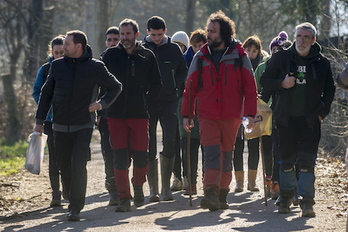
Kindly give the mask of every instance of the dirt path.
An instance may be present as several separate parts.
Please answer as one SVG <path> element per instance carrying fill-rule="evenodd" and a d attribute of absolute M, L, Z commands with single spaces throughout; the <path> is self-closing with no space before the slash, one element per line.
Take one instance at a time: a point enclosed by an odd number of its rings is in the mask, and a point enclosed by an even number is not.
<path fill-rule="evenodd" d="M 135 231 L 164 231 L 168 230 L 177 231 L 278 231 L 345 231 L 345 226 L 347 203 L 347 183 L 344 172 L 344 165 L 342 161 L 322 159 L 319 160 L 317 171 L 317 190 L 315 210 L 317 215 L 315 218 L 300 218 L 300 207 L 291 207 L 292 213 L 285 215 L 276 213 L 277 209 L 273 200 L 268 200 L 268 206 L 264 206 L 263 191 L 235 193 L 231 192 L 228 196 L 229 210 L 210 212 L 199 207 L 199 203 L 203 193 L 201 181 L 198 186 L 198 196 L 193 197 L 193 206 L 190 208 L 188 197 L 182 195 L 183 192 L 174 192 L 175 202 L 148 203 L 138 208 L 132 205 L 132 212 L 118 213 L 114 212 L 114 207 L 107 206 L 108 198 L 104 185 L 104 165 L 98 142 L 94 141 L 91 146 L 93 152 L 92 159 L 88 165 L 88 186 L 85 207 L 81 213 L 82 220 L 78 222 L 68 222 L 66 218 L 68 203 L 64 202 L 62 208 L 49 208 L 50 194 L 46 159 L 43 173 L 38 176 L 25 172 L 14 176 L 10 179 L 0 180 L 1 189 L 0 198 L 0 231 L 7 231 Z M 149 195 L 148 184 L 144 184 L 145 197 Z M 258 186 L 261 186 L 262 175 L 258 175 Z M 201 180 L 201 165 L 199 165 L 199 176 L 197 180 Z M 234 189 L 235 181 L 233 180 L 230 189 Z"/>

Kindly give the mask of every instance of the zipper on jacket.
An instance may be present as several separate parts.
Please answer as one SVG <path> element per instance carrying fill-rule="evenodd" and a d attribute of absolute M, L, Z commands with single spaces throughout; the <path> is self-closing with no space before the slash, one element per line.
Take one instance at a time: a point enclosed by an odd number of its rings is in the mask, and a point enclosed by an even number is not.
<path fill-rule="evenodd" d="M 316 78 L 316 73 L 315 69 L 313 65 L 311 65 L 312 73 L 314 81 Z"/>
<path fill-rule="evenodd" d="M 211 66 L 209 66 L 210 68 L 210 74 L 211 78 L 212 86 L 214 86 L 214 79 L 212 70 Z"/>
<path fill-rule="evenodd" d="M 128 93 L 129 78 L 132 71 L 130 69 L 132 68 L 130 62 L 131 64 L 131 58 L 129 54 L 127 57 L 128 62 L 127 60 L 127 74 L 125 80 L 125 84 L 123 89 L 124 93 L 124 108 L 123 113 L 124 113 L 123 117 L 126 118 L 127 114 L 127 107 Z"/>
<path fill-rule="evenodd" d="M 73 68 L 72 66 L 72 71 L 73 77 L 71 81 L 71 86 L 69 102 L 69 106 L 68 110 L 69 114 L 68 123 L 68 132 L 70 132 L 71 116 L 71 110 L 72 106 L 71 105 L 72 99 L 72 95 L 75 82 L 76 76 L 76 59 L 73 59 L 72 62 Z"/>
<path fill-rule="evenodd" d="M 135 77 L 135 62 L 133 59 L 131 62 L 131 76 L 134 77 Z"/>
<path fill-rule="evenodd" d="M 225 64 L 224 81 L 225 79 L 224 83 L 226 87 L 227 85 L 227 70 L 228 72 L 227 64 Z"/>

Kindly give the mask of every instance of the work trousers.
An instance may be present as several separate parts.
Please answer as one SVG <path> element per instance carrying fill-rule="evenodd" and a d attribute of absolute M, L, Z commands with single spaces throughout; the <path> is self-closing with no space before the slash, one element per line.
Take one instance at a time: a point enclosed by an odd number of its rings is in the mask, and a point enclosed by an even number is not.
<path fill-rule="evenodd" d="M 83 209 L 85 202 L 85 198 L 87 182 L 87 170 L 86 168 L 87 162 L 90 158 L 90 144 L 93 128 L 87 128 L 72 132 L 62 132 L 54 131 L 54 139 L 56 152 L 61 173 L 64 185 L 69 194 L 69 211 L 73 210 L 79 212 Z"/>
<path fill-rule="evenodd" d="M 149 125 L 149 160 L 151 161 L 156 160 L 157 152 L 157 124 L 159 120 L 162 130 L 162 135 L 163 151 L 160 153 L 168 158 L 174 158 L 177 150 L 176 144 L 176 135 L 178 127 L 177 110 L 177 103 L 176 99 L 175 101 L 162 102 L 155 104 L 149 106 L 149 112 L 150 116 Z"/>
<path fill-rule="evenodd" d="M 113 163 L 113 150 L 110 141 L 110 135 L 107 120 L 107 118 L 101 115 L 100 120 L 98 126 L 101 138 L 101 141 L 100 141 L 102 153 L 105 165 L 105 186 L 109 193 L 114 193 L 118 190 L 116 188 L 115 181 Z"/>
<path fill-rule="evenodd" d="M 287 197 L 291 197 L 297 186 L 298 194 L 304 198 L 309 199 L 314 199 L 314 184 L 315 180 L 314 169 L 316 162 L 319 141 L 321 136 L 321 129 L 320 131 L 321 124 L 319 118 L 312 128 L 307 125 L 305 117 L 290 117 L 289 122 L 287 127 L 277 123 L 277 127 L 279 136 L 280 167 L 279 175 L 280 179 L 280 191 Z M 296 178 L 295 164 L 298 164 L 299 174 L 298 181 Z"/>
<path fill-rule="evenodd" d="M 120 199 L 126 198 L 131 199 L 132 197 L 130 193 L 129 171 L 128 170 L 132 159 L 133 161 L 133 176 L 131 181 L 134 186 L 142 186 L 146 180 L 148 157 L 148 119 L 128 119 L 108 118 L 108 122 L 111 142 L 114 154 L 114 172 L 117 190 L 118 190 Z"/>
<path fill-rule="evenodd" d="M 238 128 L 241 122 L 239 118 L 228 119 L 222 120 L 213 120 L 209 119 L 199 118 L 200 129 L 201 133 L 201 142 L 204 148 L 204 172 L 203 187 L 212 186 L 222 189 L 228 189 L 232 178 L 232 154 Z"/>

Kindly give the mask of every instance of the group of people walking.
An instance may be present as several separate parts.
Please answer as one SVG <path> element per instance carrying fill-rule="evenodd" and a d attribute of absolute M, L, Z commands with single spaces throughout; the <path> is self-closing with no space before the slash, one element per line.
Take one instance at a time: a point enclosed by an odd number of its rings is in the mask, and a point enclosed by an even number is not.
<path fill-rule="evenodd" d="M 168 201 L 175 200 L 171 191 L 185 189 L 185 194 L 197 194 L 198 149 L 202 147 L 204 197 L 200 200 L 200 206 L 211 211 L 229 208 L 227 198 L 230 188 L 234 164 L 236 181 L 236 192 L 243 191 L 244 183 L 243 157 L 244 135 L 241 118 L 246 117 L 249 121 L 248 128 L 252 129 L 257 111 L 257 95 L 272 107 L 274 119 L 272 135 L 248 141 L 249 154 L 248 165 L 248 190 L 257 191 L 256 176 L 259 159 L 259 144 L 261 138 L 265 155 L 267 187 L 271 196 L 277 199 L 278 213 L 288 213 L 295 196 L 299 195 L 303 217 L 314 217 L 314 169 L 320 135 L 320 123 L 329 112 L 335 89 L 329 61 L 320 53 L 320 46 L 316 41 L 316 29 L 311 23 L 302 23 L 295 28 L 295 41 L 291 44 L 286 33 L 282 31 L 270 44 L 270 56 L 262 50 L 261 41 L 257 36 L 251 36 L 243 44 L 236 39 L 234 22 L 220 10 L 208 16 L 206 30 L 196 29 L 189 38 L 185 32 L 177 32 L 172 37 L 168 36 L 165 20 L 157 15 L 147 20 L 147 36 L 139 42 L 139 25 L 134 19 L 123 19 L 117 27 L 110 27 L 106 33 L 106 49 L 98 60 L 93 58 L 85 33 L 75 30 L 53 39 L 50 45 L 51 53 L 50 62 L 40 67 L 34 87 L 34 98 L 38 104 L 35 131 L 49 134 L 50 176 L 52 191 L 52 206 L 61 206 L 61 195 L 69 201 L 68 221 L 80 221 L 80 212 L 84 206 L 87 181 L 86 165 L 90 157 L 89 145 L 93 128 L 97 124 L 101 137 L 102 152 L 105 163 L 105 184 L 110 196 L 109 205 L 116 205 L 115 212 L 126 212 L 131 210 L 131 199 L 137 208 L 145 204 L 143 186 L 147 179 L 150 189 L 149 202 Z M 161 125 L 163 150 L 157 151 L 157 123 Z M 159 190 L 159 175 L 158 164 L 160 162 L 161 190 Z M 133 171 L 131 177 L 128 169 L 133 161 Z M 60 176 L 63 188 L 61 193 L 59 188 Z M 170 185 L 172 174 L 175 181 Z"/>

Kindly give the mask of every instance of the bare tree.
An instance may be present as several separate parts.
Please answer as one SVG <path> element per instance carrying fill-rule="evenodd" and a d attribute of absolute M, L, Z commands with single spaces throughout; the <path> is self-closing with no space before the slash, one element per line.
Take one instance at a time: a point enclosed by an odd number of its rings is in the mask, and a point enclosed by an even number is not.
<path fill-rule="evenodd" d="M 195 10 L 196 8 L 196 4 L 197 0 L 187 0 L 186 3 L 186 24 L 185 26 L 186 32 L 190 32 L 194 31 L 194 23 L 196 14 Z"/>
<path fill-rule="evenodd" d="M 109 12 L 108 10 L 110 6 L 109 5 L 109 1 L 107 0 L 100 0 L 96 2 L 98 3 L 97 7 L 99 14 L 98 12 L 99 17 L 97 17 L 96 27 L 97 35 L 97 44 L 95 49 L 93 49 L 97 51 L 97 54 L 101 54 L 101 53 L 105 48 L 105 33 L 106 29 L 110 26 L 109 23 Z"/>
<path fill-rule="evenodd" d="M 5 139 L 7 143 L 12 143 L 21 139 L 21 124 L 19 116 L 18 102 L 16 94 L 15 84 L 17 77 L 17 66 L 24 47 L 23 39 L 26 29 L 23 25 L 27 25 L 25 16 L 21 10 L 29 5 L 19 0 L 16 1 L 12 0 L 6 0 L 1 2 L 0 18 L 1 26 L 3 31 L 2 40 L 3 44 L 6 48 L 6 53 L 10 60 L 3 60 L 5 66 L 9 67 L 5 72 L 1 74 L 4 91 L 4 101 L 7 114 L 7 126 L 3 133 L 6 134 Z"/>

